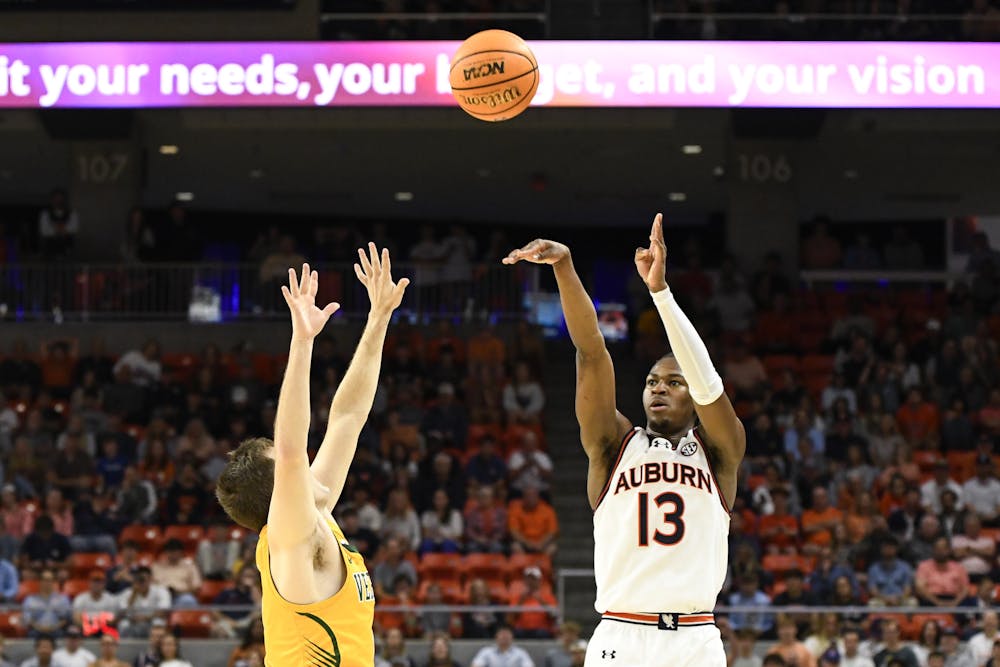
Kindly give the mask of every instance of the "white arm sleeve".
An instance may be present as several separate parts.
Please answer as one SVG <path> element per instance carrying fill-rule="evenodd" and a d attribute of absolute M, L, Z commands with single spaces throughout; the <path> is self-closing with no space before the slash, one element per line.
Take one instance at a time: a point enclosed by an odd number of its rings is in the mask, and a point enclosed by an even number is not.
<path fill-rule="evenodd" d="M 695 329 L 678 305 L 669 288 L 651 294 L 652 298 L 665 327 L 671 349 L 683 373 L 693 399 L 696 404 L 707 405 L 718 399 L 724 392 L 723 381 L 714 367 L 706 347 Z"/>

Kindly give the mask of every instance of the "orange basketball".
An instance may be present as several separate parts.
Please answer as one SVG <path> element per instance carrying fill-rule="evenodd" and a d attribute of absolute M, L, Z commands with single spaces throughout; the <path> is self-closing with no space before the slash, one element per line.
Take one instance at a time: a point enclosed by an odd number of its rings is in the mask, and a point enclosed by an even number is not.
<path fill-rule="evenodd" d="M 454 96 L 463 110 L 476 118 L 487 121 L 503 121 L 517 116 L 528 107 L 538 87 L 538 65 L 534 55 L 524 41 L 519 36 L 507 31 L 494 29 L 480 32 L 468 38 L 460 47 L 452 59 L 450 73 L 450 83 Z"/>

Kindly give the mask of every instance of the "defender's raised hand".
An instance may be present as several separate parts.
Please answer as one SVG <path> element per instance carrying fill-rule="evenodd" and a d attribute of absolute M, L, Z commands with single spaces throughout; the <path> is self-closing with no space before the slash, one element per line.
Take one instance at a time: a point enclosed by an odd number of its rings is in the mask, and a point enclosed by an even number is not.
<path fill-rule="evenodd" d="M 662 214 L 656 214 L 649 237 L 650 243 L 648 248 L 643 247 L 637 248 L 634 259 L 637 270 L 640 276 L 646 284 L 650 292 L 658 292 L 667 288 L 665 277 L 667 250 L 663 239 L 662 222 Z"/>
<path fill-rule="evenodd" d="M 360 264 L 354 264 L 355 273 L 360 281 L 367 289 L 371 305 L 371 312 L 382 315 L 389 315 L 400 305 L 406 288 L 410 282 L 408 278 L 402 278 L 397 282 L 393 282 L 391 275 L 391 263 L 388 249 L 383 248 L 380 255 L 374 243 L 368 242 L 368 255 L 363 248 L 358 250 Z"/>
<path fill-rule="evenodd" d="M 318 272 L 310 270 L 309 263 L 304 263 L 302 269 L 301 280 L 298 279 L 294 268 L 289 268 L 289 286 L 281 286 L 281 291 L 290 309 L 293 327 L 293 338 L 311 340 L 320 333 L 329 319 L 341 306 L 337 303 L 330 303 L 321 309 L 316 306 L 315 300 L 318 290 Z"/>
<path fill-rule="evenodd" d="M 502 259 L 503 264 L 512 265 L 523 260 L 533 263 L 554 265 L 570 256 L 570 249 L 563 244 L 554 241 L 543 239 L 536 239 L 523 247 L 510 252 L 508 256 Z"/>

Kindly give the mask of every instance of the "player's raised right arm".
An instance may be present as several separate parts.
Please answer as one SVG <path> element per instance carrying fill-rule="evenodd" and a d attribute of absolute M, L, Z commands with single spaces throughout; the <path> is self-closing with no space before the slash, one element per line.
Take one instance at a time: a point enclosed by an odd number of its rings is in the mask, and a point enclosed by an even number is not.
<path fill-rule="evenodd" d="M 512 251 L 502 262 L 511 266 L 519 261 L 551 265 L 557 281 L 562 307 L 570 336 L 576 350 L 577 377 L 576 412 L 581 429 L 582 444 L 592 462 L 605 462 L 609 448 L 616 446 L 632 424 L 616 410 L 614 367 L 599 328 L 597 315 L 592 302 L 574 268 L 569 248 L 563 244 L 548 240 L 536 239 L 522 248 Z M 605 480 L 599 480 L 602 487 Z"/>

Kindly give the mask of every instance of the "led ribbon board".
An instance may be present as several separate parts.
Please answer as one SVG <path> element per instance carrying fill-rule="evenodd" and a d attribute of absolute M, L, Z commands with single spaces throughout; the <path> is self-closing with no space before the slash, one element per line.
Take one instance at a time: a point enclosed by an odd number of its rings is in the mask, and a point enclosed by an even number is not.
<path fill-rule="evenodd" d="M 967 108 L 1000 108 L 1000 43 L 814 42 L 624 42 L 538 41 L 530 44 L 540 62 L 540 86 L 533 105 L 559 107 Z M 0 108 L 60 108 L 454 106 L 448 83 L 450 57 L 460 42 L 130 43 L 0 44 Z"/>

